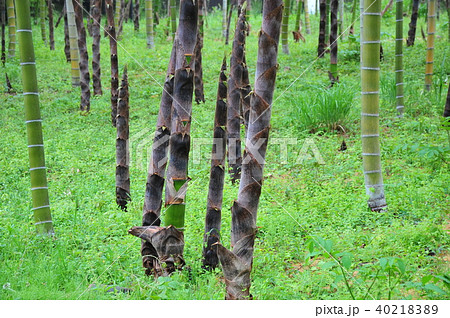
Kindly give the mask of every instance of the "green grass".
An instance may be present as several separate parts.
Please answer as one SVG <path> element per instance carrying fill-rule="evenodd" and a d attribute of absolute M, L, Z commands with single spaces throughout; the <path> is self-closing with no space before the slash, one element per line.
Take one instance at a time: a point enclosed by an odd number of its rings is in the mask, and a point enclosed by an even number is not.
<path fill-rule="evenodd" d="M 363 180 L 359 120 L 359 43 L 346 39 L 339 43 L 339 75 L 341 84 L 327 91 L 329 56 L 316 61 L 318 19 L 312 14 L 312 35 L 306 35 L 306 44 L 289 41 L 291 56 L 280 54 L 273 108 L 271 138 L 291 138 L 287 155 L 283 160 L 278 140 L 269 143 L 264 184 L 259 207 L 251 292 L 255 299 L 351 299 L 351 293 L 358 299 L 448 299 L 449 221 L 449 179 L 448 152 L 441 157 L 433 155 L 433 146 L 442 149 L 448 145 L 448 135 L 439 125 L 448 84 L 443 76 L 450 73 L 449 62 L 445 62 L 446 30 L 439 27 L 448 19 L 443 14 L 438 22 L 439 35 L 435 47 L 435 72 L 444 79 L 428 93 L 423 92 L 425 61 L 425 44 L 419 36 L 414 47 L 405 48 L 405 80 L 406 84 L 405 117 L 398 120 L 389 89 L 382 89 L 381 126 L 382 161 L 388 207 L 384 213 L 368 212 Z M 152 139 L 171 45 L 163 35 L 164 18 L 157 28 L 156 50 L 145 50 L 145 31 L 133 36 L 132 24 L 125 25 L 124 36 L 119 46 L 119 69 L 128 64 L 130 88 L 130 133 L 132 137 L 131 198 L 128 212 L 121 211 L 115 205 L 115 131 L 110 124 L 109 87 L 109 46 L 106 37 L 101 42 L 103 96 L 91 98 L 91 113 L 82 115 L 79 111 L 79 90 L 71 87 L 69 68 L 63 53 L 62 26 L 56 29 L 56 52 L 44 48 L 37 25 L 34 35 L 51 203 L 56 234 L 54 238 L 37 237 L 34 232 L 31 209 L 25 128 L 18 59 L 7 61 L 6 68 L 18 95 L 1 94 L 2 116 L 0 123 L 0 220 L 0 299 L 224 299 L 224 283 L 221 270 L 211 273 L 201 271 L 201 254 L 209 170 L 210 145 L 201 144 L 212 137 L 217 81 L 224 52 L 230 52 L 221 39 L 221 13 L 209 13 L 207 20 L 203 59 L 206 103 L 193 106 L 192 136 L 198 160 L 190 163 L 189 174 L 192 179 L 187 196 L 185 241 L 186 269 L 168 278 L 153 279 L 145 276 L 141 267 L 140 242 L 126 232 L 129 228 L 140 224 L 147 168 L 144 162 L 152 143 L 142 149 L 141 145 Z M 222 243 L 229 247 L 230 207 L 239 190 L 227 178 L 224 193 Z M 390 83 L 394 67 L 394 40 L 383 36 L 382 83 Z M 259 16 L 251 15 L 252 28 L 247 47 L 247 63 L 253 80 L 256 62 L 257 34 L 261 20 Z M 307 137 L 314 142 L 326 164 L 320 165 L 312 158 L 295 163 Z M 325 112 L 326 121 L 316 121 L 310 126 L 302 124 L 302 114 L 317 116 L 317 107 Z M 129 287 L 132 293 L 108 293 L 102 288 L 88 288 L 91 284 Z M 334 99 L 346 101 L 344 110 L 328 112 Z M 383 18 L 383 31 L 393 34 L 394 23 Z M 322 128 L 336 124 L 344 125 L 346 133 Z M 344 137 L 348 150 L 338 151 Z M 314 134 L 307 132 L 313 128 L 321 130 Z M 338 263 L 344 268 L 345 278 Z"/>

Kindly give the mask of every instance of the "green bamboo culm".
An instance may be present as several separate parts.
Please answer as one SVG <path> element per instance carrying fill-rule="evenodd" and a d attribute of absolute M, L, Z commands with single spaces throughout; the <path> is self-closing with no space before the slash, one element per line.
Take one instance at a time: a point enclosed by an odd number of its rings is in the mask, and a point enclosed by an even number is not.
<path fill-rule="evenodd" d="M 282 50 L 283 53 L 288 55 L 290 54 L 289 50 L 288 41 L 288 34 L 290 9 L 291 0 L 284 0 L 284 5 L 282 23 L 281 29 L 282 28 L 281 34 Z"/>
<path fill-rule="evenodd" d="M 303 0 L 304 6 L 305 16 L 306 34 L 311 34 L 310 17 L 309 15 L 308 0 Z M 300 7 L 300 2 L 299 5 Z"/>
<path fill-rule="evenodd" d="M 170 0 L 170 4 L 169 2 L 170 8 L 170 13 L 171 31 L 172 39 L 174 39 L 177 28 L 177 19 L 176 0 Z"/>
<path fill-rule="evenodd" d="M 153 19 L 153 9 L 152 0 L 145 0 L 145 8 L 146 26 L 147 44 L 147 48 L 150 49 L 154 48 L 154 40 Z"/>
<path fill-rule="evenodd" d="M 325 41 L 329 41 L 330 25 L 330 1 L 332 0 L 326 0 L 326 10 L 325 27 Z"/>
<path fill-rule="evenodd" d="M 396 0 L 396 30 L 395 63 L 395 68 L 396 90 L 396 106 L 398 117 L 403 117 L 404 107 L 404 97 L 403 68 L 403 0 Z"/>
<path fill-rule="evenodd" d="M 386 207 L 386 203 L 381 165 L 381 160 L 379 134 L 379 105 L 380 73 L 380 35 L 381 13 L 381 0 L 362 0 L 363 4 L 362 24 L 363 28 L 362 34 L 361 45 L 361 105 L 362 109 L 361 116 L 361 128 L 363 167 L 365 180 L 366 194 L 369 196 L 368 203 L 369 208 L 374 211 L 379 211 Z"/>
<path fill-rule="evenodd" d="M 338 4 L 339 4 L 338 0 L 331 0 L 330 21 L 330 35 L 329 39 L 330 45 L 330 64 L 329 77 L 332 85 L 339 81 L 338 74 L 337 62 L 338 56 L 338 18 L 337 20 L 338 12 Z"/>
<path fill-rule="evenodd" d="M 16 22 L 15 13 L 14 0 L 7 0 L 6 4 L 7 6 L 8 31 L 9 35 L 8 57 L 8 58 L 12 58 L 15 57 L 16 37 Z"/>
<path fill-rule="evenodd" d="M 39 0 L 40 9 L 39 7 L 40 13 L 40 23 L 41 33 L 42 39 L 45 44 L 47 44 L 46 34 L 46 30 L 45 21 L 47 8 L 46 4 L 46 0 Z"/>
<path fill-rule="evenodd" d="M 39 102 L 34 51 L 32 36 L 30 9 L 30 4 L 29 0 L 22 0 L 16 2 L 17 24 L 17 34 L 19 46 L 20 58 L 20 63 L 22 71 L 22 78 L 25 109 L 25 115 L 27 134 L 30 165 L 30 172 L 32 199 L 32 203 L 36 228 L 38 234 L 47 234 L 51 235 L 54 234 L 49 201 L 45 162 L 42 129 Z"/>
<path fill-rule="evenodd" d="M 433 73 L 434 51 L 434 44 L 436 29 L 436 0 L 428 0 L 428 9 L 427 22 L 428 26 L 427 47 L 426 61 L 425 76 L 425 90 L 428 91 L 431 89 L 432 79 Z"/>

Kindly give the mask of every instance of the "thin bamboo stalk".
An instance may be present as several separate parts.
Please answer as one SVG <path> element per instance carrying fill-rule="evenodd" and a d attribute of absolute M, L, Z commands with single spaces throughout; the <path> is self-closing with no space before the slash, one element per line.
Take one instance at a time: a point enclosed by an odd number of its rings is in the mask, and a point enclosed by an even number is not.
<path fill-rule="evenodd" d="M 305 13 L 305 18 L 306 34 L 311 34 L 310 18 L 308 4 L 308 0 L 303 0 Z M 300 3 L 299 4 L 300 6 Z"/>
<path fill-rule="evenodd" d="M 204 8 L 205 4 L 203 0 L 198 0 L 198 24 L 197 41 L 196 46 L 194 52 L 195 65 L 194 76 L 194 90 L 195 100 L 198 104 L 201 102 L 205 102 L 203 83 L 203 71 L 202 60 L 203 38 L 204 33 L 203 30 L 204 18 L 203 20 L 204 12 Z"/>
<path fill-rule="evenodd" d="M 289 24 L 289 17 L 291 8 L 290 5 L 291 4 L 290 0 L 284 0 L 284 6 L 281 30 L 281 34 L 282 50 L 283 53 L 288 55 L 290 54 L 289 50 L 288 41 L 288 36 L 289 30 L 288 32 Z"/>
<path fill-rule="evenodd" d="M 0 0 L 0 14 L 1 34 L 1 57 L 2 65 L 5 66 L 6 58 L 6 42 L 5 38 L 6 18 L 6 11 L 5 0 Z"/>
<path fill-rule="evenodd" d="M 228 7 L 227 0 L 223 0 L 222 3 L 222 32 L 224 39 L 226 36 L 227 28 L 227 24 L 228 18 L 227 20 L 228 13 L 227 9 Z"/>
<path fill-rule="evenodd" d="M 330 15 L 330 25 L 331 23 L 329 40 L 330 44 L 330 66 L 329 77 L 332 85 L 339 81 L 337 65 L 338 51 L 338 43 L 337 39 L 338 27 L 338 21 L 337 17 L 339 0 L 331 0 Z"/>
<path fill-rule="evenodd" d="M 326 30 L 325 32 L 326 26 L 326 4 L 327 0 L 320 0 L 320 22 L 319 27 L 318 48 L 318 56 L 319 58 L 323 58 L 325 53 L 326 47 L 326 42 L 325 44 L 326 38 Z"/>
<path fill-rule="evenodd" d="M 379 100 L 380 58 L 380 38 L 381 10 L 381 0 L 362 0 L 363 4 L 363 31 L 361 45 L 361 104 L 362 108 L 361 119 L 362 148 L 363 166 L 365 181 L 366 193 L 369 197 L 368 204 L 369 208 L 376 212 L 386 207 L 386 203 L 381 165 L 381 159 L 379 135 Z"/>
<path fill-rule="evenodd" d="M 112 0 L 105 0 L 106 6 L 106 10 L 108 27 L 108 31 L 110 47 L 110 53 L 111 75 L 111 121 L 113 126 L 116 126 L 117 105 L 118 97 L 119 75 L 118 68 L 118 64 L 117 45 L 115 28 L 114 13 L 113 3 Z"/>
<path fill-rule="evenodd" d="M 339 0 L 338 9 L 338 31 L 341 41 L 344 37 L 343 31 L 344 15 L 344 0 Z"/>
<path fill-rule="evenodd" d="M 49 33 L 49 40 L 50 50 L 55 50 L 54 30 L 53 19 L 53 11 L 52 0 L 47 0 L 48 10 L 48 15 Z"/>
<path fill-rule="evenodd" d="M 72 0 L 66 0 L 65 5 L 66 3 L 67 19 L 68 29 L 70 49 L 71 74 L 72 82 L 72 86 L 76 87 L 80 85 L 80 76 L 79 59 L 78 38 L 78 34 L 75 19 L 75 14 L 73 5 Z"/>
<path fill-rule="evenodd" d="M 47 9 L 46 11 L 46 1 L 44 0 L 39 0 L 39 10 L 41 32 L 41 36 L 44 43 L 47 44 L 46 31 L 45 21 Z"/>
<path fill-rule="evenodd" d="M 403 68 L 403 0 L 396 0 L 396 35 L 395 58 L 395 67 L 396 89 L 396 106 L 398 117 L 403 117 L 404 109 L 404 97 Z"/>
<path fill-rule="evenodd" d="M 433 73 L 434 51 L 434 44 L 436 29 L 436 0 L 428 0 L 428 6 L 427 23 L 428 27 L 427 46 L 426 62 L 425 73 L 425 90 L 428 91 L 431 89 L 432 79 Z"/>
<path fill-rule="evenodd" d="M 357 0 L 353 0 L 352 12 L 351 23 L 349 31 L 349 34 L 354 34 L 354 25 L 356 16 L 357 6 Z"/>
<path fill-rule="evenodd" d="M 66 61 L 69 62 L 71 61 L 70 53 L 71 55 L 70 48 L 70 42 L 68 25 L 67 12 L 66 8 L 66 4 L 64 2 L 64 8 L 63 6 L 62 14 L 64 18 L 64 52 L 66 57 Z"/>
<path fill-rule="evenodd" d="M 140 10 L 140 5 L 139 0 L 135 0 L 135 2 L 133 8 L 134 27 L 135 32 L 137 33 L 139 32 L 139 28 Z"/>
<path fill-rule="evenodd" d="M 90 112 L 90 84 L 89 61 L 87 48 L 86 41 L 86 33 L 84 24 L 83 19 L 83 11 L 82 4 L 77 0 L 73 0 L 75 15 L 75 21 L 77 26 L 78 34 L 78 45 L 80 56 L 79 54 L 80 78 L 81 95 L 80 110 L 83 111 Z"/>
<path fill-rule="evenodd" d="M 418 10 L 420 2 L 419 0 L 413 0 L 412 5 L 411 22 L 410 20 L 407 42 L 407 46 L 413 46 L 415 41 L 416 29 L 418 14 Z"/>
<path fill-rule="evenodd" d="M 153 15 L 152 0 L 145 0 L 145 10 L 146 22 L 147 48 L 150 49 L 154 48 L 154 40 L 153 19 Z"/>
<path fill-rule="evenodd" d="M 6 1 L 7 9 L 8 29 L 9 39 L 8 54 L 8 58 L 12 58 L 15 57 L 16 37 L 16 20 L 15 13 L 14 0 L 8 0 Z"/>
<path fill-rule="evenodd" d="M 20 61 L 22 72 L 22 78 L 25 109 L 25 117 L 27 130 L 28 148 L 30 167 L 30 174 L 32 198 L 32 202 L 35 226 L 38 234 L 44 234 L 51 235 L 54 233 L 49 201 L 43 140 L 42 127 L 42 121 L 40 112 L 35 60 L 30 13 L 30 4 L 29 0 L 22 0 L 17 2 L 16 8 L 17 18 L 17 34 L 19 45 Z"/>
<path fill-rule="evenodd" d="M 94 95 L 102 95 L 101 75 L 100 52 L 101 34 L 100 36 L 101 18 L 101 0 L 93 0 L 91 9 L 92 15 L 92 24 L 91 28 L 92 36 L 92 52 L 93 56 L 92 61 L 92 71 L 93 87 L 93 91 Z"/>
<path fill-rule="evenodd" d="M 171 31 L 172 39 L 174 39 L 177 28 L 177 18 L 176 1 L 174 0 L 170 0 L 170 15 Z"/>

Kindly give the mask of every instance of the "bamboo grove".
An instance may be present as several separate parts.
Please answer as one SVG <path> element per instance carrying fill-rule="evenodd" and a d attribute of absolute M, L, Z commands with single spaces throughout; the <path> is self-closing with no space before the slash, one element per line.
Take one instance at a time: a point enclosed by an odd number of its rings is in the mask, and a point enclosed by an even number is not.
<path fill-rule="evenodd" d="M 92 36 L 92 91 L 94 96 L 108 93 L 108 121 L 115 129 L 116 154 L 115 167 L 115 203 L 124 211 L 130 210 L 132 176 L 130 169 L 130 116 L 133 112 L 132 77 L 127 74 L 137 71 L 119 63 L 119 54 L 126 54 L 121 44 L 122 38 L 130 36 L 124 27 L 132 15 L 134 36 L 145 35 L 146 50 L 157 50 L 163 27 L 158 24 L 162 13 L 167 20 L 165 39 L 173 44 L 161 90 L 157 120 L 151 126 L 154 133 L 146 178 L 141 218 L 128 232 L 140 239 L 142 263 L 146 276 L 167 276 L 186 267 L 185 255 L 186 221 L 189 216 L 189 192 L 191 181 L 188 170 L 191 150 L 191 132 L 195 128 L 193 100 L 201 106 L 215 100 L 215 111 L 211 118 L 213 125 L 207 201 L 205 208 L 201 262 L 204 269 L 211 270 L 220 267 L 223 272 L 226 299 L 253 299 L 250 291 L 255 242 L 257 238 L 258 210 L 264 179 L 264 168 L 269 136 L 277 75 L 280 71 L 278 55 L 279 45 L 283 54 L 290 55 L 289 45 L 300 45 L 308 40 L 317 43 L 316 60 L 329 56 L 328 78 L 330 91 L 337 88 L 344 77 L 338 61 L 340 42 L 345 37 L 354 38 L 359 31 L 361 95 L 360 99 L 361 155 L 365 190 L 360 193 L 367 196 L 367 206 L 373 212 L 385 211 L 389 203 L 383 180 L 380 116 L 380 53 L 382 41 L 383 17 L 381 0 L 361 0 L 359 10 L 357 1 L 347 1 L 351 9 L 351 19 L 344 21 L 344 0 L 319 0 L 315 13 L 320 15 L 318 26 L 310 24 L 311 2 L 299 0 L 262 0 L 262 26 L 250 25 L 252 1 L 234 0 L 220 1 L 222 43 L 232 37 L 217 75 L 217 96 L 207 96 L 203 81 L 204 70 L 211 71 L 202 62 L 202 54 L 208 54 L 208 47 L 203 47 L 204 37 L 208 35 L 208 0 L 157 1 L 91 0 L 88 8 L 79 0 L 64 0 L 56 24 L 53 17 L 55 7 L 52 1 L 39 0 L 35 3 L 41 39 L 50 49 L 63 50 L 55 45 L 53 32 L 64 17 L 65 53 L 72 87 L 80 93 L 80 112 L 85 115 L 97 110 L 91 108 L 91 90 L 87 36 Z M 19 1 L 0 1 L 2 7 L 3 47 L 5 47 L 5 29 L 7 24 L 9 37 L 8 60 L 15 61 L 17 36 L 22 78 L 34 223 L 39 234 L 54 234 L 51 215 L 44 155 L 44 147 L 32 33 L 32 23 L 29 0 Z M 403 0 L 395 0 L 395 18 L 389 17 L 396 27 L 395 40 L 395 65 L 389 66 L 395 74 L 395 108 L 400 121 L 407 114 L 404 60 L 408 47 L 414 46 L 420 1 L 412 0 L 410 9 L 406 7 Z M 432 89 L 437 12 L 437 0 L 427 0 L 427 16 L 426 49 L 422 57 L 425 62 L 424 91 Z M 222 241 L 222 211 L 224 207 L 224 189 L 229 186 L 236 191 L 236 199 L 231 204 L 230 243 Z M 257 62 L 247 64 L 247 43 L 253 28 L 258 30 Z M 109 70 L 101 70 L 100 45 L 102 30 L 109 43 Z M 450 117 L 450 88 L 443 116 Z M 403 20 L 410 11 L 409 31 L 405 33 Z M 145 30 L 140 30 L 140 17 L 145 20 Z M 254 82 L 250 81 L 249 68 L 254 70 Z M 85 31 L 85 16 L 91 19 Z M 110 81 L 101 85 L 106 73 Z M 288 42 L 291 31 L 295 42 Z M 232 184 L 226 185 L 227 173 Z M 290 14 L 297 15 L 290 22 Z"/>

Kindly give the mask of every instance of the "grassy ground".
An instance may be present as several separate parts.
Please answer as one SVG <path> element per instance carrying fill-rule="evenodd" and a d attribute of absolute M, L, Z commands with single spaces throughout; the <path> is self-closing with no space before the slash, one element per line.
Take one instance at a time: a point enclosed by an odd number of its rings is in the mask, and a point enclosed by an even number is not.
<path fill-rule="evenodd" d="M 340 95 L 335 98 L 349 102 L 346 116 L 336 119 L 346 132 L 311 126 L 305 114 L 314 112 L 312 100 L 326 93 L 328 57 L 316 61 L 318 17 L 312 16 L 312 35 L 306 35 L 306 43 L 290 43 L 291 56 L 280 55 L 269 148 L 264 183 L 258 215 L 258 230 L 252 276 L 252 293 L 255 299 L 349 299 L 353 296 L 360 299 L 449 299 L 449 291 L 449 208 L 448 135 L 440 126 L 450 72 L 446 17 L 441 15 L 435 47 L 435 72 L 433 88 L 428 94 L 423 92 L 426 43 L 418 36 L 415 47 L 405 48 L 406 116 L 402 119 L 396 118 L 393 73 L 395 16 L 388 12 L 383 19 L 383 39 L 381 133 L 383 171 L 389 208 L 383 213 L 368 212 L 363 180 L 359 120 L 359 43 L 346 37 L 339 45 Z M 209 171 L 209 157 L 218 75 L 223 54 L 230 51 L 222 42 L 220 13 L 208 15 L 203 59 L 206 103 L 193 107 L 193 150 L 189 173 L 192 180 L 187 196 L 186 270 L 156 281 L 145 276 L 141 267 L 140 242 L 126 232 L 129 228 L 140 224 L 146 176 L 147 152 L 150 148 L 171 44 L 163 35 L 164 19 L 157 30 L 156 50 L 146 50 L 144 30 L 134 36 L 131 24 L 125 26 L 125 35 L 119 46 L 119 68 L 128 64 L 130 86 L 131 142 L 131 201 L 128 213 L 117 209 L 115 202 L 115 131 L 110 124 L 109 87 L 109 46 L 106 38 L 102 38 L 102 80 L 104 96 L 91 98 L 91 113 L 79 113 L 79 90 L 71 87 L 69 68 L 63 53 L 62 27 L 56 28 L 56 51 L 50 51 L 42 43 L 37 25 L 34 34 L 51 202 L 56 234 L 54 238 L 35 237 L 31 210 L 25 129 L 18 59 L 8 60 L 6 68 L 18 95 L 1 94 L 2 116 L 0 123 L 0 202 L 0 299 L 224 299 L 224 282 L 220 270 L 210 273 L 201 271 L 201 251 Z M 224 197 L 222 242 L 228 247 L 231 203 L 236 198 L 238 189 L 227 180 Z M 247 47 L 247 59 L 253 82 L 260 17 L 253 15 L 251 19 L 252 28 Z M 316 146 L 326 164 L 321 165 L 312 157 L 297 161 L 305 141 Z M 100 287 L 88 288 L 90 284 L 129 287 L 132 293 L 109 293 Z M 279 138 L 290 138 L 286 159 L 282 154 Z M 338 151 L 344 138 L 347 145 L 347 151 Z"/>

